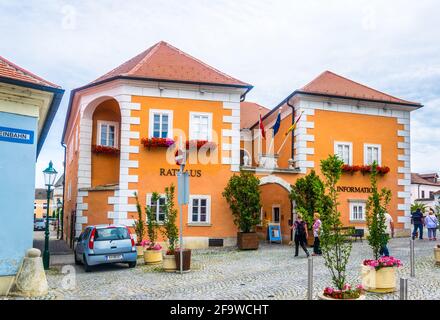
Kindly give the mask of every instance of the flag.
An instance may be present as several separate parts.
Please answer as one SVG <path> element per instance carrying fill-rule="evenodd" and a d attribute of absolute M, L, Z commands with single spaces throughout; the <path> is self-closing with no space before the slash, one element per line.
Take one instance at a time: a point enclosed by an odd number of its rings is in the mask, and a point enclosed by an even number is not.
<path fill-rule="evenodd" d="M 274 134 L 273 132 L 274 137 L 278 132 L 280 127 L 281 121 L 281 112 L 279 112 L 275 123 L 273 127 L 273 129 L 272 127 Z"/>
<path fill-rule="evenodd" d="M 266 139 L 265 130 L 262 120 L 261 113 L 260 115 L 260 125 L 259 125 L 261 132 L 262 137 L 265 139 Z"/>
<path fill-rule="evenodd" d="M 285 134 L 285 136 L 286 136 L 295 129 L 301 117 L 304 112 L 305 111 L 303 111 L 294 123 L 290 126 Z"/>

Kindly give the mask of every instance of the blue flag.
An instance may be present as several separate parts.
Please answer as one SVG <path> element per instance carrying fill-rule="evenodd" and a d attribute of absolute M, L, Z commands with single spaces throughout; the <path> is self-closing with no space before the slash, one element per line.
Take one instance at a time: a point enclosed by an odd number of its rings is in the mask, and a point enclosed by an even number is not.
<path fill-rule="evenodd" d="M 275 123 L 272 129 L 274 130 L 274 137 L 278 132 L 280 127 L 281 121 L 281 113 L 278 113 L 278 115 Z"/>

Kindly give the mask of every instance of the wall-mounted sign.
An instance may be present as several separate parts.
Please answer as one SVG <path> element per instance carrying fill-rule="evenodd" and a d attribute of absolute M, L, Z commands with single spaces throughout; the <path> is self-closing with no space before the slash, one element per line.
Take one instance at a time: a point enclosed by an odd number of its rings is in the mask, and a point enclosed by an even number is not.
<path fill-rule="evenodd" d="M 170 169 L 160 168 L 160 176 L 175 176 L 178 174 L 180 169 Z M 187 170 L 188 173 L 190 177 L 201 177 L 202 175 L 202 171 L 200 170 Z"/>
<path fill-rule="evenodd" d="M 13 128 L 3 127 L 0 126 L 0 141 L 4 141 L 14 143 L 29 144 L 33 144 L 34 142 L 34 132 L 32 131 L 20 129 Z"/>
<path fill-rule="evenodd" d="M 270 243 L 275 242 L 280 242 L 281 244 L 282 240 L 281 229 L 280 224 L 276 223 L 270 223 L 268 226 L 269 237 L 269 241 Z"/>
<path fill-rule="evenodd" d="M 357 193 L 372 193 L 373 189 L 369 187 L 362 187 L 344 186 L 337 186 L 337 190 L 338 192 Z"/>

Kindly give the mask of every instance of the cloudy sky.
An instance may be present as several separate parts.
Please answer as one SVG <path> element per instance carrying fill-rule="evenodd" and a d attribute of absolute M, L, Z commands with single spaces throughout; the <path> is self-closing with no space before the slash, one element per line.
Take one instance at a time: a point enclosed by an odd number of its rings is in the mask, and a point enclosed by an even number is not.
<path fill-rule="evenodd" d="M 57 168 L 62 171 L 63 152 L 60 141 L 70 90 L 91 81 L 159 41 L 164 40 L 217 68 L 255 86 L 246 99 L 272 108 L 292 91 L 302 86 L 326 69 L 399 97 L 423 103 L 425 107 L 412 114 L 412 170 L 416 172 L 440 171 L 440 128 L 438 124 L 440 117 L 440 2 L 436 0 L 354 1 L 350 0 L 268 1 L 246 0 L 187 0 L 183 1 L 131 0 L 37 0 L 20 1 L 0 0 L 0 55 L 63 87 L 67 91 L 37 164 L 37 187 L 43 184 L 41 172 L 52 158 Z"/>

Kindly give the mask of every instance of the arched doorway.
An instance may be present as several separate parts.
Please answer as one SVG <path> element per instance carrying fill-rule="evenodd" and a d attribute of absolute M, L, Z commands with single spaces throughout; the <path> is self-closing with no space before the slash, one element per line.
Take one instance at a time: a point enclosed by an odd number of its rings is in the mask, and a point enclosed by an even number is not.
<path fill-rule="evenodd" d="M 292 240 L 292 233 L 290 229 L 290 224 L 292 220 L 293 206 L 289 196 L 291 191 L 291 187 L 289 183 L 283 179 L 273 175 L 260 178 L 260 185 L 262 209 L 261 216 L 263 223 L 257 229 L 261 237 L 265 239 L 267 238 L 267 229 L 266 227 L 267 223 L 279 223 L 281 228 L 281 232 L 283 239 L 283 243 L 287 243 Z"/>

